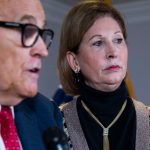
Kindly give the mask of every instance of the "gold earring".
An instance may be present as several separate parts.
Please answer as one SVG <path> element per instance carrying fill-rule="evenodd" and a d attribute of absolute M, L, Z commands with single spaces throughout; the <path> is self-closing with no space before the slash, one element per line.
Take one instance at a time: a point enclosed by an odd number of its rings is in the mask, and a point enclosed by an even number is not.
<path fill-rule="evenodd" d="M 74 70 L 75 73 L 79 73 L 80 70 L 77 66 Z"/>

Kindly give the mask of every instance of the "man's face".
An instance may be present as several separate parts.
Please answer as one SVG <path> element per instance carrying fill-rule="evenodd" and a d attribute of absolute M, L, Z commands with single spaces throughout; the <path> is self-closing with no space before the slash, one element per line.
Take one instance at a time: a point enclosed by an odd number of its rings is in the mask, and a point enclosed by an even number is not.
<path fill-rule="evenodd" d="M 47 56 L 48 52 L 44 43 L 40 36 L 36 43 L 30 48 L 26 48 L 22 46 L 21 37 L 21 30 L 10 28 L 0 27 L 0 104 L 7 105 L 14 105 L 18 103 L 25 98 L 34 96 L 37 93 L 38 87 L 39 72 L 40 72 L 42 65 L 41 59 Z M 23 23 L 28 23 L 36 25 L 40 28 L 43 28 L 45 21 L 45 15 L 41 3 L 37 0 L 29 0 L 31 1 L 23 0 L 18 1 L 14 0 L 0 0 L 0 21 L 5 21 Z"/>

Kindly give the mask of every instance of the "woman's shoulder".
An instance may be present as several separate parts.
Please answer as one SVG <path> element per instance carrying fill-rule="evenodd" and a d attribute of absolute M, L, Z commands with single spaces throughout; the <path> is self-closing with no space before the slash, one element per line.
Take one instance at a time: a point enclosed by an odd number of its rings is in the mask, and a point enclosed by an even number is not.
<path fill-rule="evenodd" d="M 74 96 L 72 100 L 66 103 L 61 104 L 59 107 L 61 111 L 68 110 L 71 108 L 77 107 L 76 106 L 76 104 L 77 96 Z"/>
<path fill-rule="evenodd" d="M 150 106 L 145 104 L 141 101 L 137 100 L 133 98 L 132 98 L 134 106 L 135 106 L 135 110 L 138 111 L 138 114 L 149 114 L 150 117 Z"/>
<path fill-rule="evenodd" d="M 140 107 L 145 108 L 149 110 L 150 110 L 150 106 L 149 106 L 145 104 L 143 104 L 145 103 L 141 101 L 133 98 L 131 98 L 133 101 L 134 105 L 136 105 Z"/>

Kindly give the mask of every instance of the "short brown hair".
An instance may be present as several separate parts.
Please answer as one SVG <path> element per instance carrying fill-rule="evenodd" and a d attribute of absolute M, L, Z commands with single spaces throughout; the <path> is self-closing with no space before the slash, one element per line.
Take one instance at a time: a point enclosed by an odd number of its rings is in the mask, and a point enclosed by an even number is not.
<path fill-rule="evenodd" d="M 60 81 L 65 91 L 69 94 L 74 95 L 79 95 L 78 86 L 74 81 L 75 79 L 75 74 L 72 70 L 67 61 L 66 56 L 67 51 L 70 51 L 75 53 L 76 54 L 78 53 L 78 49 L 82 40 L 84 35 L 99 17 L 109 16 L 116 20 L 120 27 L 122 31 L 125 41 L 127 37 L 125 24 L 123 19 L 120 13 L 113 7 L 112 6 L 100 1 L 100 0 L 92 0 L 88 1 L 83 1 L 74 6 L 69 12 L 65 18 L 62 27 L 61 31 L 60 44 L 58 58 L 58 70 Z"/>

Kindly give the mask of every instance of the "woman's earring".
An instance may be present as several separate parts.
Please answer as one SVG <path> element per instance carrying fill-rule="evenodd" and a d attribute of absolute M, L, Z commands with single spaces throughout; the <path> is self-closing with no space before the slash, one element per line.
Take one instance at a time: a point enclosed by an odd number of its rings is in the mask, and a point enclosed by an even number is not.
<path fill-rule="evenodd" d="M 76 74 L 79 73 L 80 70 L 79 70 L 77 66 L 74 70 L 74 71 Z"/>
<path fill-rule="evenodd" d="M 80 70 L 77 66 L 74 70 L 75 74 L 75 83 L 79 83 L 80 81 L 79 72 L 80 74 Z"/>

